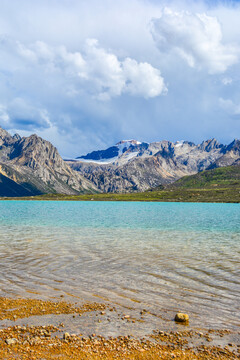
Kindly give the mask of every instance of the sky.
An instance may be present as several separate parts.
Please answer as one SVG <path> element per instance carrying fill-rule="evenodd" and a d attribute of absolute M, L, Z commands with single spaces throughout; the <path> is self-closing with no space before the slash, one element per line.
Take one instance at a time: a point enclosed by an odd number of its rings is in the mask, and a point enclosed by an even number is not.
<path fill-rule="evenodd" d="M 63 157 L 76 157 L 94 150 L 104 149 L 124 139 L 135 139 L 148 142 L 159 141 L 164 139 L 172 141 L 187 140 L 199 143 L 206 139 L 215 138 L 225 144 L 240 136 L 240 1 L 134 0 L 0 0 L 0 126 L 13 133 L 25 136 L 35 133 L 53 143 Z"/>

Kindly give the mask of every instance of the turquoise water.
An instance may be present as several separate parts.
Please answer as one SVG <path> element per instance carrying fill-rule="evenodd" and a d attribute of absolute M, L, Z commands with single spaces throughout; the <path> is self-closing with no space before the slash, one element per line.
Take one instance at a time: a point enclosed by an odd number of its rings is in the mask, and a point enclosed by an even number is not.
<path fill-rule="evenodd" d="M 152 203 L 142 202 L 90 202 L 0 201 L 0 296 L 33 296 L 47 298 L 62 295 L 91 300 L 101 297 L 123 305 L 149 309 L 164 316 L 167 323 L 177 310 L 189 312 L 196 325 L 200 318 L 206 326 L 235 328 L 239 326 L 240 270 L 240 206 L 236 204 Z"/>

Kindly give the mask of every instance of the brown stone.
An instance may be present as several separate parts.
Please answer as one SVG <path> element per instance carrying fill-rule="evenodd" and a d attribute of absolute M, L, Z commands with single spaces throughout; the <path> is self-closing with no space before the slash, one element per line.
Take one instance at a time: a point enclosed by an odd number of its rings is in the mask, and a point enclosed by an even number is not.
<path fill-rule="evenodd" d="M 189 317 L 188 314 L 180 313 L 180 312 L 176 314 L 175 317 L 175 321 L 178 322 L 185 323 L 189 321 Z"/>

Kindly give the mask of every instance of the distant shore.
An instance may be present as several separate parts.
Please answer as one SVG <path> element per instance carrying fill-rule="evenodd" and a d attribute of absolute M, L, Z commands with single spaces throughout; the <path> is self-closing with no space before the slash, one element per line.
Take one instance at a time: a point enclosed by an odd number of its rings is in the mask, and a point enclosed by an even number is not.
<path fill-rule="evenodd" d="M 227 188 L 193 189 L 185 189 L 181 188 L 166 190 L 160 190 L 131 193 L 104 193 L 88 194 L 74 195 L 52 194 L 45 194 L 36 196 L 22 197 L 0 197 L 0 200 L 45 200 L 68 201 L 133 201 L 166 202 L 189 202 L 226 203 L 240 203 L 240 188 L 231 187 Z"/>
<path fill-rule="evenodd" d="M 6 359 L 21 357 L 21 359 L 54 359 L 58 358 L 63 359 L 142 359 L 183 359 L 187 360 L 194 359 L 237 359 L 240 354 L 240 348 L 236 341 L 238 334 L 228 330 L 210 330 L 203 329 L 196 331 L 192 330 L 187 326 L 182 326 L 180 331 L 165 332 L 160 330 L 155 330 L 141 339 L 130 335 L 108 336 L 98 329 L 98 325 L 102 322 L 112 323 L 112 328 L 118 327 L 116 320 L 116 314 L 119 320 L 125 323 L 134 322 L 134 326 L 138 327 L 138 320 L 129 315 L 119 313 L 119 309 L 109 304 L 99 303 L 87 303 L 79 305 L 68 303 L 62 300 L 48 301 L 33 299 L 19 299 L 0 298 L 0 357 Z M 79 320 L 85 316 L 83 329 L 85 335 L 78 333 L 74 334 L 68 329 L 62 316 Z M 91 333 L 87 323 L 91 317 L 95 324 L 95 332 Z M 145 315 L 141 315 L 141 322 Z M 80 332 L 82 326 L 79 324 Z"/>

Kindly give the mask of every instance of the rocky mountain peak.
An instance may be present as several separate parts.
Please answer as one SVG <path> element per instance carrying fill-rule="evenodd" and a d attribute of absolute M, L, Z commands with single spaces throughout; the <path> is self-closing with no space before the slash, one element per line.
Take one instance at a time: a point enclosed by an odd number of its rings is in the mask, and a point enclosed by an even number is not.
<path fill-rule="evenodd" d="M 155 154 L 158 156 L 160 155 L 161 156 L 164 158 L 172 158 L 174 156 L 175 150 L 174 144 L 172 142 L 164 140 L 164 141 L 161 142 L 161 148 L 159 152 Z"/>
<path fill-rule="evenodd" d="M 17 141 L 21 140 L 21 136 L 20 135 L 16 133 L 15 135 L 14 133 L 13 139 L 15 139 Z"/>
<path fill-rule="evenodd" d="M 215 149 L 219 149 L 223 147 L 223 145 L 218 142 L 214 137 L 213 139 L 211 139 L 204 141 L 200 144 L 200 149 L 206 151 L 206 152 L 210 152 L 210 151 Z"/>
<path fill-rule="evenodd" d="M 196 146 L 194 142 L 188 141 L 184 141 L 183 144 L 186 145 L 190 145 L 188 146 L 192 147 Z"/>
<path fill-rule="evenodd" d="M 236 152 L 240 152 L 240 140 L 238 139 L 234 139 L 233 142 L 232 142 L 226 147 L 226 151 L 225 152 L 231 151 Z"/>
<path fill-rule="evenodd" d="M 50 166 L 54 169 L 55 166 L 61 167 L 65 168 L 65 164 L 57 150 L 50 142 L 43 139 L 35 134 L 28 137 L 21 138 L 11 155 L 11 159 L 20 164 L 34 169 L 39 168 L 43 166 Z"/>
<path fill-rule="evenodd" d="M 7 144 L 8 144 L 14 141 L 13 137 L 5 130 L 0 127 L 0 146 L 1 146 L 6 143 Z"/>
<path fill-rule="evenodd" d="M 13 137 L 4 130 L 0 128 L 0 138 L 2 145 L 0 141 L 0 175 L 4 176 L 11 180 L 10 184 L 18 183 L 17 187 L 14 184 L 13 188 L 19 188 L 20 185 L 21 193 L 30 195 L 42 193 L 56 193 L 74 194 L 85 191 L 92 191 L 96 190 L 94 185 L 78 173 L 71 169 L 61 157 L 56 148 L 49 142 L 34 134 L 28 137 L 21 137 L 17 135 Z"/>

